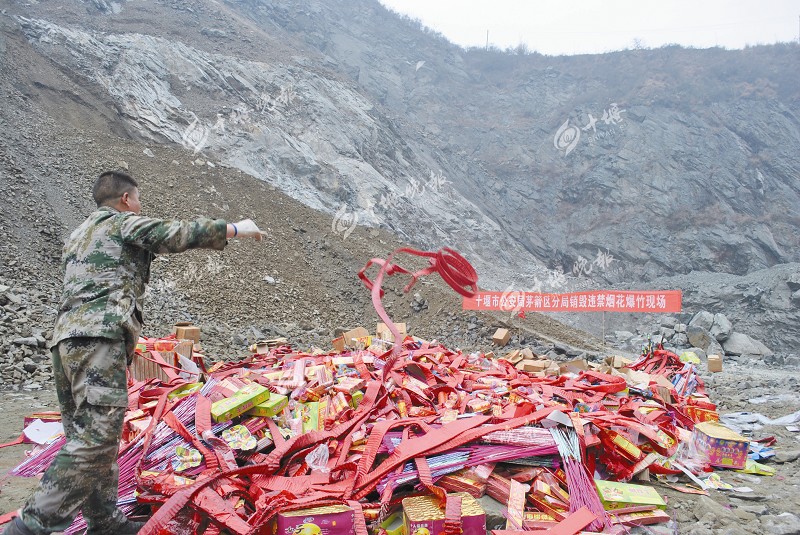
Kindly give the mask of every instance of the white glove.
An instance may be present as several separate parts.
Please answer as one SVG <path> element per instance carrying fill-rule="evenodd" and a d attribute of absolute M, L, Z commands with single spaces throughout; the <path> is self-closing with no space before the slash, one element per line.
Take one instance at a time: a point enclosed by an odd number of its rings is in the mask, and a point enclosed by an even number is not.
<path fill-rule="evenodd" d="M 262 241 L 262 233 L 255 223 L 250 219 L 246 219 L 233 224 L 235 229 L 235 237 L 240 238 L 253 238 L 257 241 Z"/>

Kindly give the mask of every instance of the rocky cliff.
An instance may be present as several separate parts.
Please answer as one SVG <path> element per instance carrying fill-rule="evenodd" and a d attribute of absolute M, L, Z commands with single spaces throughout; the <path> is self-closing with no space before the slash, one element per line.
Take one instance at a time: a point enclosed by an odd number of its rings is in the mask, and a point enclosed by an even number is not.
<path fill-rule="evenodd" d="M 321 220 L 339 240 L 346 241 L 357 224 L 383 227 L 407 241 L 430 247 L 453 245 L 477 264 L 484 287 L 563 290 L 572 287 L 678 284 L 671 276 L 703 272 L 729 274 L 750 293 L 754 273 L 785 273 L 787 263 L 800 261 L 798 230 L 800 223 L 800 81 L 797 45 L 757 47 L 741 51 L 681 49 L 634 50 L 598 56 L 548 57 L 535 54 L 459 49 L 414 22 L 391 13 L 374 0 L 239 1 L 173 0 L 160 2 L 51 0 L 29 4 L 4 0 L 0 51 L 23 50 L 30 54 L 30 68 L 8 81 L 47 119 L 83 132 L 89 130 L 141 143 L 146 158 L 154 154 L 148 146 L 175 146 L 205 168 L 219 166 L 248 173 L 328 216 Z M 784 348 L 796 343 L 797 301 L 789 300 L 789 308 L 775 309 L 780 327 L 770 342 Z M 769 322 L 749 320 L 749 300 L 725 298 L 726 314 L 749 321 L 757 337 L 770 331 Z M 54 198 L 52 215 L 69 226 L 75 217 L 67 204 Z M 697 295 L 726 295 L 712 275 L 702 278 Z M 704 309 L 688 292 L 687 313 Z M 241 194 L 257 201 L 257 191 L 244 185 Z M 42 239 L 58 242 L 53 232 Z M 220 199 L 220 210 L 232 209 Z"/>

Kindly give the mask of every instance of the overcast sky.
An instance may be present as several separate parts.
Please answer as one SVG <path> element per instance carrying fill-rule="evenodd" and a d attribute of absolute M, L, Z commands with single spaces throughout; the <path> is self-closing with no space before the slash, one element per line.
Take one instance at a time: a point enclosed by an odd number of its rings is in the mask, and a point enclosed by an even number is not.
<path fill-rule="evenodd" d="M 485 46 L 488 32 L 489 43 L 504 49 L 524 43 L 532 50 L 549 55 L 597 53 L 634 47 L 634 39 L 647 48 L 673 43 L 700 48 L 714 47 L 741 48 L 748 44 L 764 44 L 778 42 L 797 41 L 800 30 L 800 0 L 570 0 L 378 0 L 393 10 L 419 19 L 424 24 L 440 32 L 453 42 L 462 46 Z"/>

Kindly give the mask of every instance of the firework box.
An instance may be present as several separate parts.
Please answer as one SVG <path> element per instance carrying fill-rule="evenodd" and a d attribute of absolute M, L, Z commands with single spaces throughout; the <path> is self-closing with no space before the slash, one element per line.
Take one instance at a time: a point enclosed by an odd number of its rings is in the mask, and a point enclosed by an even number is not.
<path fill-rule="evenodd" d="M 617 355 L 613 355 L 606 358 L 605 363 L 609 366 L 613 368 L 618 369 L 622 368 L 632 363 L 633 361 L 629 359 Z"/>
<path fill-rule="evenodd" d="M 749 439 L 734 432 L 718 422 L 709 421 L 695 424 L 692 440 L 695 448 L 707 457 L 709 464 L 716 467 L 740 469 L 745 466 L 748 453 Z"/>
<path fill-rule="evenodd" d="M 357 347 L 359 343 L 364 343 L 367 338 L 371 338 L 370 333 L 363 327 L 357 327 L 353 329 L 346 332 L 342 334 L 344 345 L 345 347 L 349 347 L 353 348 Z"/>
<path fill-rule="evenodd" d="M 560 374 L 572 373 L 577 374 L 581 372 L 589 369 L 588 362 L 584 359 L 574 359 L 574 360 L 558 364 Z"/>
<path fill-rule="evenodd" d="M 253 416 L 266 417 L 273 417 L 280 413 L 288 404 L 288 397 L 280 394 L 271 394 L 268 400 L 254 406 L 252 409 L 248 410 L 246 414 Z"/>
<path fill-rule="evenodd" d="M 595 484 L 602 502 L 606 510 L 610 510 L 623 508 L 631 506 L 648 505 L 653 505 L 660 509 L 666 509 L 666 504 L 663 499 L 654 488 L 648 486 L 623 483 L 603 480 L 595 480 Z"/>
<path fill-rule="evenodd" d="M 405 535 L 437 535 L 444 532 L 445 512 L 439 505 L 434 495 L 410 497 L 402 500 L 403 508 Z M 466 493 L 454 493 L 462 498 L 461 518 L 462 522 L 462 535 L 486 535 L 486 516 L 478 501 Z"/>
<path fill-rule="evenodd" d="M 507 361 L 512 364 L 516 364 L 523 360 L 524 358 L 520 350 L 514 350 L 509 353 L 499 358 Z"/>
<path fill-rule="evenodd" d="M 719 355 L 709 355 L 707 359 L 708 372 L 722 372 L 722 357 Z"/>
<path fill-rule="evenodd" d="M 665 512 L 659 509 L 651 511 L 635 512 L 616 515 L 612 515 L 611 519 L 614 524 L 619 524 L 627 526 L 635 526 L 652 525 L 652 524 L 669 522 L 672 518 Z"/>
<path fill-rule="evenodd" d="M 538 511 L 525 511 L 523 518 L 523 529 L 527 530 L 542 529 L 548 529 L 554 527 L 557 523 L 554 517 L 545 513 Z"/>
<path fill-rule="evenodd" d="M 376 327 L 376 337 L 386 342 L 394 343 L 394 336 L 389 328 L 385 323 L 379 322 Z M 407 327 L 406 323 L 395 323 L 395 326 L 399 333 L 401 343 L 407 335 Z"/>
<path fill-rule="evenodd" d="M 366 384 L 365 380 L 358 377 L 351 377 L 348 376 L 344 377 L 340 377 L 335 385 L 333 385 L 333 389 L 340 392 L 344 392 L 352 395 L 355 392 L 362 389 Z"/>
<path fill-rule="evenodd" d="M 171 400 L 181 398 L 189 395 L 200 390 L 203 387 L 204 383 L 194 382 L 196 383 L 188 383 L 170 392 L 167 397 Z"/>
<path fill-rule="evenodd" d="M 541 372 L 545 371 L 553 363 L 549 360 L 531 360 L 525 359 L 520 362 L 516 365 L 517 369 L 527 372 L 533 372 L 531 373 Z"/>
<path fill-rule="evenodd" d="M 496 345 L 501 347 L 506 345 L 510 340 L 511 334 L 509 330 L 504 328 L 498 328 L 494 334 L 492 338 L 492 342 Z"/>
<path fill-rule="evenodd" d="M 380 525 L 383 530 L 385 530 L 387 535 L 405 535 L 404 532 L 403 516 L 401 512 L 397 511 L 384 520 Z"/>
<path fill-rule="evenodd" d="M 354 522 L 354 512 L 350 507 L 343 505 L 331 505 L 278 513 L 274 520 L 270 523 L 268 531 L 269 535 L 349 535 L 355 533 Z"/>
<path fill-rule="evenodd" d="M 256 383 L 250 383 L 239 390 L 230 397 L 222 399 L 213 403 L 211 409 L 211 413 L 215 422 L 221 422 L 230 420 L 242 414 L 251 409 L 255 406 L 269 399 L 270 393 L 268 389 L 263 386 Z"/>
<path fill-rule="evenodd" d="M 199 343 L 200 335 L 200 328 L 191 324 L 191 322 L 177 322 L 174 327 L 174 332 L 178 340 L 191 340 L 195 343 Z"/>
<path fill-rule="evenodd" d="M 298 403 L 296 411 L 299 413 L 295 415 L 302 418 L 302 428 L 304 433 L 323 429 L 328 407 L 328 403 L 327 398 L 323 400 L 303 403 Z"/>

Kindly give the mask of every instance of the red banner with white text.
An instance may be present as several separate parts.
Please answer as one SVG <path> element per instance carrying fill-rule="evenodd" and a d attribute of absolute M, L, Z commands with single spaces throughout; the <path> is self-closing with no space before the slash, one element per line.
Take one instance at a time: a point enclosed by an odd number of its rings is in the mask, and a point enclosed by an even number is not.
<path fill-rule="evenodd" d="M 682 304 L 682 292 L 678 290 L 650 291 L 612 291 L 608 290 L 564 293 L 543 293 L 516 291 L 496 292 L 479 292 L 472 298 L 463 297 L 463 310 L 496 310 L 514 312 L 642 312 L 648 313 L 680 312 Z"/>

